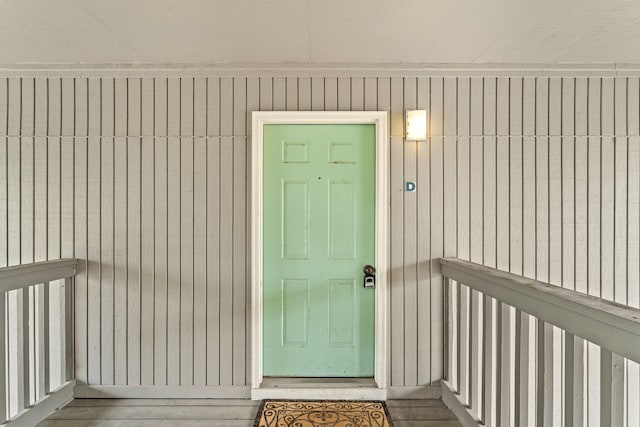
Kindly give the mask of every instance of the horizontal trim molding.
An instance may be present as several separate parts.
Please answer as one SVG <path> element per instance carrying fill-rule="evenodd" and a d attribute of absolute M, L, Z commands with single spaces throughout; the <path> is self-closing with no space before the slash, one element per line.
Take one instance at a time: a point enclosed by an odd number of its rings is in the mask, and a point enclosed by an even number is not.
<path fill-rule="evenodd" d="M 249 386 L 143 386 L 97 385 L 85 385 L 81 386 L 76 386 L 74 390 L 74 398 L 120 398 L 124 399 L 147 398 L 183 398 L 187 399 L 204 398 L 250 399 L 251 395 L 251 391 Z"/>
<path fill-rule="evenodd" d="M 0 75 L 21 77 L 36 76 L 56 77 L 61 76 L 89 77 L 109 75 L 134 77 L 154 76 L 158 75 L 190 77 L 209 76 L 272 76 L 276 77 L 291 76 L 311 77 L 315 76 L 338 77 L 343 76 L 382 77 L 458 76 L 570 76 L 574 77 L 587 76 L 640 76 L 640 64 L 623 64 L 613 63 L 591 64 L 562 64 L 508 63 L 503 64 L 483 63 L 395 63 L 361 64 L 280 63 L 268 64 L 236 63 L 221 64 L 211 63 L 51 63 L 0 63 Z"/>
<path fill-rule="evenodd" d="M 252 391 L 249 386 L 125 386 L 103 385 L 81 385 L 74 388 L 74 398 L 146 398 L 150 399 L 163 398 L 184 398 L 188 399 L 199 398 L 220 398 L 251 399 Z M 439 399 L 441 395 L 441 387 L 437 384 L 427 386 L 394 386 L 386 388 L 386 399 Z M 300 398 L 301 390 L 312 393 L 316 393 L 318 389 L 303 389 L 297 388 L 289 390 Z M 356 394 L 369 391 L 365 388 L 360 388 L 358 392 L 355 388 L 348 398 L 357 398 Z M 385 390 L 375 388 L 376 398 L 384 398 L 380 393 L 384 394 Z M 288 398 L 295 397 L 283 389 L 283 395 Z M 258 398 L 260 389 L 256 389 L 254 398 Z M 269 389 L 269 397 L 272 397 L 273 389 Z M 331 389 L 335 399 L 336 389 Z"/>
<path fill-rule="evenodd" d="M 61 134 L 4 134 L 0 133 L 0 138 L 20 138 L 25 139 L 54 138 L 73 139 L 74 141 L 83 140 L 110 139 L 132 139 L 136 140 L 143 139 L 149 139 L 160 140 L 180 138 L 187 139 L 210 139 L 233 138 L 242 138 L 247 139 L 252 135 L 242 134 L 219 135 L 211 134 L 188 134 L 190 133 L 165 135 L 159 134 L 133 134 L 123 135 L 99 134 L 83 135 Z M 488 133 L 435 133 L 428 136 L 430 138 L 498 138 L 505 139 L 497 142 L 507 144 L 510 142 L 507 138 L 513 139 L 524 138 L 561 138 L 565 139 L 574 138 L 600 138 L 604 139 L 627 138 L 639 138 L 640 134 L 622 133 L 615 134 L 581 133 L 577 134 L 571 133 L 529 133 L 525 134 L 517 133 Z M 392 133 L 390 137 L 399 137 L 403 138 L 405 134 L 397 133 Z"/>

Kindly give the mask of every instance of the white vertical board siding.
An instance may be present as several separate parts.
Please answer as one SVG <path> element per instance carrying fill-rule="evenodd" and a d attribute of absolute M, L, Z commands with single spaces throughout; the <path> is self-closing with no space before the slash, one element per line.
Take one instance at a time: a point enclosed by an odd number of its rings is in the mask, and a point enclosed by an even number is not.
<path fill-rule="evenodd" d="M 436 258 L 456 256 L 638 307 L 639 303 L 640 82 L 637 77 L 445 76 L 401 77 L 315 74 L 311 77 L 217 76 L 212 72 L 195 77 L 119 77 L 106 74 L 102 77 L 0 78 L 0 265 L 13 265 L 47 258 L 80 257 L 75 296 L 76 377 L 82 385 L 205 385 L 246 386 L 248 381 L 250 317 L 248 223 L 250 212 L 248 188 L 251 166 L 247 155 L 251 110 L 388 110 L 390 123 L 391 386 L 419 386 L 433 383 L 442 377 L 442 282 Z M 405 109 L 429 109 L 430 140 L 407 143 L 403 138 Z M 638 367 L 630 365 L 624 391 L 631 398 L 638 395 Z M 504 313 L 502 334 L 515 333 L 514 313 Z M 504 378 L 503 403 L 513 401 L 513 378 Z M 535 363 L 532 358 L 515 360 L 512 342 L 501 363 Z M 584 379 L 584 396 L 599 387 L 597 374 Z M 595 367 L 595 353 L 585 348 L 585 365 Z M 416 193 L 404 193 L 404 182 L 417 181 Z M 527 399 L 535 390 L 523 386 L 519 400 Z M 483 318 L 468 319 L 475 335 Z M 547 345 L 560 345 L 562 337 L 551 334 Z M 639 412 L 630 404 L 627 419 L 636 420 Z M 476 399 L 480 384 L 472 383 L 471 399 Z M 481 302 L 471 295 L 475 313 Z M 560 379 L 562 365 L 552 361 Z M 477 370 L 478 359 L 465 363 Z"/>

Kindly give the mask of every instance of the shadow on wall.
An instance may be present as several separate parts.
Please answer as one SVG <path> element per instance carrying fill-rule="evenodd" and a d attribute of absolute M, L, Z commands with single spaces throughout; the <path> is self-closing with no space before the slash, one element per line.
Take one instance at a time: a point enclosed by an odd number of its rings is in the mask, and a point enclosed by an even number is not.
<path fill-rule="evenodd" d="M 440 272 L 440 265 L 439 258 L 432 259 L 390 268 L 389 273 L 389 287 L 393 289 L 401 286 L 405 288 L 416 283 L 422 286 L 438 284 L 442 284 L 443 278 Z"/>

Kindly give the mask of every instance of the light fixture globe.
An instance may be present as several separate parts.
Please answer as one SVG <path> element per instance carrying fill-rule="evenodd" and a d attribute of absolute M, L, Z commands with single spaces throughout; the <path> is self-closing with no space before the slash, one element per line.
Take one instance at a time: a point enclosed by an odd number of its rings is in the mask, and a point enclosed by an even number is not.
<path fill-rule="evenodd" d="M 405 137 L 407 141 L 422 141 L 427 140 L 427 110 L 406 110 L 406 132 Z"/>

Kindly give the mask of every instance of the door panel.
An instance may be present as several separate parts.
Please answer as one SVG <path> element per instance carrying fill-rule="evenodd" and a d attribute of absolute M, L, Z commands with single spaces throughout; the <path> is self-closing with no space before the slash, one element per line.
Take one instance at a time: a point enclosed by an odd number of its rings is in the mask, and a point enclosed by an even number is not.
<path fill-rule="evenodd" d="M 264 376 L 341 377 L 372 377 L 374 365 L 374 289 L 363 289 L 362 266 L 375 263 L 375 125 L 264 125 L 263 308 Z"/>
<path fill-rule="evenodd" d="M 286 280 L 282 280 L 282 322 L 283 326 L 282 331 L 282 345 L 308 345 L 308 316 L 309 294 L 309 284 L 308 280 L 301 280 L 290 279 Z"/>
<path fill-rule="evenodd" d="M 330 280 L 329 303 L 329 344 L 331 347 L 354 346 L 355 342 L 356 312 L 357 312 L 356 299 L 356 280 Z"/>
<path fill-rule="evenodd" d="M 308 255 L 309 212 L 308 209 L 308 182 L 292 181 L 283 181 L 281 194 L 283 199 L 282 222 L 282 258 L 286 260 L 307 259 Z"/>
<path fill-rule="evenodd" d="M 328 220 L 329 250 L 328 259 L 340 259 L 351 260 L 355 259 L 356 253 L 356 216 L 355 183 L 352 181 L 330 181 L 328 189 L 328 208 L 329 216 Z"/>

